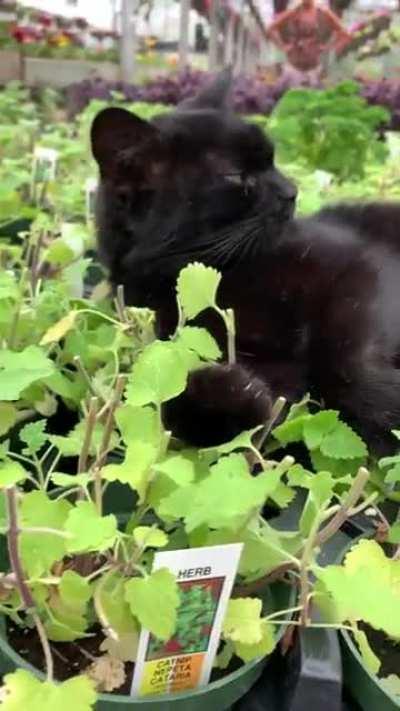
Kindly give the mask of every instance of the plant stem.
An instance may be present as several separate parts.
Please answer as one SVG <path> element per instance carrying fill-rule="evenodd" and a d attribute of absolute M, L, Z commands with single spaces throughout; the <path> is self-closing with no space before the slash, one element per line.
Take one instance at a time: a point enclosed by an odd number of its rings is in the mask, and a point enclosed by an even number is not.
<path fill-rule="evenodd" d="M 95 502 L 99 515 L 102 515 L 102 500 L 103 498 L 101 470 L 105 463 L 109 448 L 114 426 L 114 418 L 115 412 L 121 400 L 126 380 L 125 376 L 121 375 L 117 379 L 115 390 L 109 406 L 101 444 L 98 457 L 93 468 L 95 498 Z"/>
<path fill-rule="evenodd" d="M 36 468 L 40 486 L 41 490 L 45 490 L 45 476 L 44 474 L 42 465 L 39 459 L 36 454 L 33 454 L 32 457 Z"/>
<path fill-rule="evenodd" d="M 114 300 L 115 307 L 119 318 L 121 322 L 125 324 L 130 325 L 126 316 L 125 308 L 126 309 L 124 294 L 124 288 L 122 284 L 117 287 L 116 297 Z"/>
<path fill-rule="evenodd" d="M 285 562 L 261 578 L 251 582 L 240 585 L 235 585 L 232 596 L 234 598 L 238 597 L 249 596 L 257 594 L 272 583 L 280 579 L 286 573 L 295 570 L 297 566 L 292 562 Z"/>
<path fill-rule="evenodd" d="M 50 647 L 43 624 L 35 610 L 35 603 L 30 590 L 26 582 L 19 554 L 19 538 L 20 532 L 18 518 L 17 495 L 17 490 L 15 486 L 6 489 L 6 494 L 8 525 L 7 539 L 9 556 L 17 587 L 19 591 L 24 607 L 27 612 L 31 612 L 41 643 L 46 662 L 47 676 L 47 680 L 51 682 L 54 674 L 53 661 Z"/>
<path fill-rule="evenodd" d="M 87 462 L 90 450 L 90 447 L 95 426 L 98 407 L 98 398 L 93 397 L 90 402 L 90 405 L 86 423 L 86 428 L 84 440 L 79 458 L 78 467 L 78 474 L 86 472 L 87 468 Z"/>
<path fill-rule="evenodd" d="M 8 519 L 8 530 L 7 534 L 8 550 L 11 565 L 21 597 L 23 603 L 26 610 L 29 611 L 35 608 L 35 603 L 26 582 L 19 555 L 18 542 L 20 531 L 18 523 L 17 498 L 17 491 L 15 487 L 6 488 L 7 511 Z"/>
<path fill-rule="evenodd" d="M 236 336 L 235 317 L 232 309 L 221 310 L 223 309 L 217 309 L 218 312 L 223 319 L 224 320 L 227 332 L 227 340 L 228 362 L 231 365 L 236 363 L 236 349 L 235 340 Z"/>
<path fill-rule="evenodd" d="M 39 636 L 45 658 L 47 674 L 47 681 L 52 683 L 54 676 L 54 667 L 52 654 L 50 645 L 46 633 L 44 626 L 39 616 L 35 612 L 32 616 Z"/>
<path fill-rule="evenodd" d="M 178 314 L 178 320 L 176 328 L 171 340 L 175 340 L 178 336 L 179 335 L 179 331 L 185 326 L 186 319 L 180 304 L 179 298 L 177 298 L 176 301 L 177 308 Z"/>
<path fill-rule="evenodd" d="M 379 496 L 379 492 L 374 492 L 368 497 L 359 505 L 352 508 L 349 513 L 349 517 L 353 517 L 362 512 L 366 509 L 373 505 L 376 500 Z M 373 508 L 377 511 L 376 507 Z"/>
<path fill-rule="evenodd" d="M 108 412 L 98 458 L 95 465 L 100 468 L 104 465 L 107 456 L 114 425 L 114 418 L 115 412 L 121 400 L 126 381 L 125 376 L 119 375 L 117 379 L 114 393 L 108 407 Z"/>
<path fill-rule="evenodd" d="M 358 471 L 357 475 L 345 500 L 339 510 L 332 519 L 320 532 L 317 538 L 316 545 L 320 546 L 327 542 L 332 536 L 336 534 L 347 519 L 352 508 L 356 505 L 364 490 L 369 478 L 369 471 L 362 466 Z"/>
<path fill-rule="evenodd" d="M 95 397 L 97 397 L 97 394 L 94 388 L 90 378 L 87 372 L 82 363 L 81 356 L 75 356 L 73 360 L 75 365 L 76 365 L 77 369 L 83 378 L 85 382 L 88 387 L 90 393 Z"/>
<path fill-rule="evenodd" d="M 99 620 L 102 626 L 104 634 L 108 637 L 116 641 L 119 639 L 118 634 L 114 630 L 111 625 L 104 610 L 101 599 L 101 595 L 103 591 L 106 584 L 110 578 L 115 572 L 113 567 L 109 572 L 107 572 L 97 586 L 94 595 L 93 599 L 96 612 Z"/>
<path fill-rule="evenodd" d="M 129 535 L 133 532 L 134 528 L 138 526 L 142 519 L 149 509 L 149 505 L 147 503 L 143 503 L 138 507 L 136 511 L 132 516 L 127 525 L 126 531 Z"/>
<path fill-rule="evenodd" d="M 79 313 L 82 314 L 84 313 L 94 315 L 104 319 L 109 322 L 120 328 L 122 328 L 126 329 L 126 325 L 107 315 L 100 311 L 94 310 L 96 309 L 90 309 L 86 308 L 84 309 L 79 309 Z"/>
<path fill-rule="evenodd" d="M 287 400 L 283 397 L 279 397 L 274 404 L 271 413 L 269 420 L 266 424 L 261 433 L 256 443 L 257 450 L 261 450 L 273 427 L 276 421 L 279 417 L 286 404 Z"/>
<path fill-rule="evenodd" d="M 274 620 L 280 616 L 284 614 L 285 615 L 293 614 L 297 612 L 300 612 L 302 608 L 299 606 L 295 606 L 297 607 L 294 607 L 279 611 L 266 616 L 267 617 L 263 618 L 265 622 L 269 622 Z"/>
<path fill-rule="evenodd" d="M 13 350 L 16 345 L 16 341 L 17 331 L 21 314 L 22 302 L 20 301 L 17 305 L 15 309 L 11 325 L 10 330 L 8 341 L 8 349 Z"/>
<path fill-rule="evenodd" d="M 309 624 L 310 581 L 309 576 L 309 568 L 311 564 L 315 547 L 318 532 L 324 512 L 323 511 L 317 514 L 306 542 L 304 548 L 301 560 L 300 569 L 300 593 L 299 600 L 301 609 L 300 618 L 300 623 L 305 627 Z"/>

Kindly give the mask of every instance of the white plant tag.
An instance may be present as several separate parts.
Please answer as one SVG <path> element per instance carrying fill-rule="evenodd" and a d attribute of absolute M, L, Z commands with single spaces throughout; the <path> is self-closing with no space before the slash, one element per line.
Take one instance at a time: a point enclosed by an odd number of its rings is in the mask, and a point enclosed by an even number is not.
<path fill-rule="evenodd" d="M 94 219 L 96 197 L 98 186 L 98 179 L 91 177 L 86 180 L 85 186 L 86 206 L 86 221 L 89 222 Z"/>
<path fill-rule="evenodd" d="M 56 177 L 56 171 L 59 152 L 54 149 L 39 146 L 35 146 L 33 156 L 32 178 L 33 184 L 42 183 L 46 183 L 53 182 Z"/>
<path fill-rule="evenodd" d="M 171 694 L 203 686 L 208 683 L 220 640 L 222 626 L 238 567 L 243 544 L 230 544 L 220 546 L 174 551 L 158 552 L 154 557 L 153 571 L 162 568 L 167 568 L 175 575 L 180 588 L 181 602 L 178 611 L 177 629 L 173 637 L 165 643 L 159 640 L 142 628 L 131 693 L 135 697 L 154 695 Z"/>

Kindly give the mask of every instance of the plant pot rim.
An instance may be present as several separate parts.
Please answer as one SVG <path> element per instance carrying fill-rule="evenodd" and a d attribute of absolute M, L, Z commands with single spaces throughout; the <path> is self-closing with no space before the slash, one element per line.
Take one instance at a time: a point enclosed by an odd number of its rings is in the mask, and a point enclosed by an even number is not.
<path fill-rule="evenodd" d="M 341 630 L 341 635 L 345 643 L 362 668 L 364 672 L 368 677 L 371 683 L 377 686 L 384 695 L 396 706 L 400 709 L 400 699 L 386 689 L 377 675 L 369 671 L 365 665 L 359 651 L 352 638 L 351 633 L 346 630 Z M 341 552 L 338 557 L 338 561 L 342 562 L 347 553 L 361 540 L 365 539 L 365 535 L 362 535 L 357 538 L 350 541 Z"/>

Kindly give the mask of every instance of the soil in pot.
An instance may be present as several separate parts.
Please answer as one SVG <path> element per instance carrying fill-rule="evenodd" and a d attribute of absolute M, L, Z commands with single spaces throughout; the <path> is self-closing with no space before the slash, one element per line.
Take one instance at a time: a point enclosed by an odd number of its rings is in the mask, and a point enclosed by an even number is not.
<path fill-rule="evenodd" d="M 364 630 L 367 635 L 369 643 L 375 653 L 381 661 L 382 665 L 379 674 L 379 678 L 386 678 L 391 675 L 399 675 L 400 671 L 400 644 L 390 640 L 384 633 L 372 629 L 366 626 L 360 625 Z"/>

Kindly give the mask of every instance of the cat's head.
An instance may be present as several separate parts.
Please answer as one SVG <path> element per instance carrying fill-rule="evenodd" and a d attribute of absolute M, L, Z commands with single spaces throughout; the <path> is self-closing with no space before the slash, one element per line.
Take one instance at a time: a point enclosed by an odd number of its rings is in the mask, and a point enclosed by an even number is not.
<path fill-rule="evenodd" d="M 229 107 L 231 78 L 229 70 L 225 70 L 213 83 L 196 97 L 183 103 L 174 112 L 161 115 L 148 122 L 121 108 L 107 108 L 97 116 L 92 126 L 92 149 L 100 169 L 101 183 L 98 201 L 98 221 L 100 252 L 111 270 L 111 278 L 118 282 L 126 282 L 129 273 L 152 271 L 175 273 L 190 261 L 202 261 L 223 270 L 246 256 L 265 249 L 275 242 L 293 213 L 296 194 L 295 187 L 274 167 L 274 147 L 259 127 L 236 116 Z"/>

